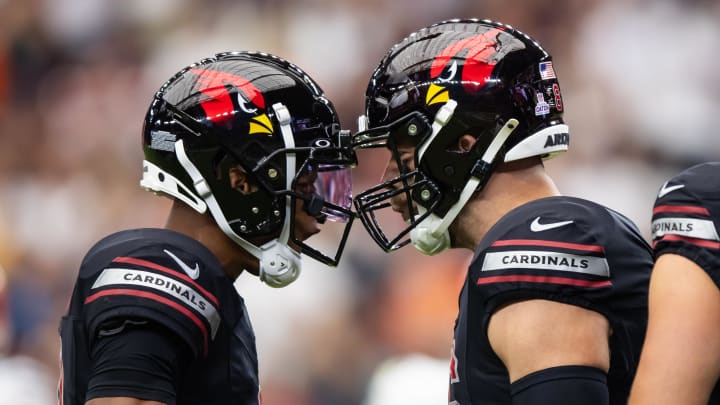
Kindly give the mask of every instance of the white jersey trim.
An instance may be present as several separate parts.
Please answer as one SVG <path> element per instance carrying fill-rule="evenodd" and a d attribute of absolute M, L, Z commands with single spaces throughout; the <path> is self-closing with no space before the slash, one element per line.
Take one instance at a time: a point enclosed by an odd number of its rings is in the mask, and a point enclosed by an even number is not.
<path fill-rule="evenodd" d="M 720 238 L 714 224 L 711 220 L 707 220 L 679 217 L 665 217 L 652 221 L 652 227 L 653 239 L 658 239 L 668 234 L 671 234 L 700 239 L 716 241 L 720 241 Z"/>
<path fill-rule="evenodd" d="M 599 257 L 579 255 L 550 251 L 516 250 L 514 251 L 490 252 L 485 255 L 481 271 L 490 271 L 523 268 L 524 269 L 529 269 L 563 271 L 595 275 L 606 277 L 610 276 L 609 266 L 605 257 Z"/>
<path fill-rule="evenodd" d="M 90 288 L 94 289 L 107 286 L 118 285 L 128 285 L 139 286 L 156 290 L 169 295 L 184 303 L 187 306 L 193 309 L 205 317 L 211 328 L 211 335 L 214 337 L 220 323 L 220 316 L 216 308 L 209 301 L 205 299 L 201 293 L 194 288 L 181 281 L 152 272 L 132 269 L 116 268 L 105 268 Z"/>

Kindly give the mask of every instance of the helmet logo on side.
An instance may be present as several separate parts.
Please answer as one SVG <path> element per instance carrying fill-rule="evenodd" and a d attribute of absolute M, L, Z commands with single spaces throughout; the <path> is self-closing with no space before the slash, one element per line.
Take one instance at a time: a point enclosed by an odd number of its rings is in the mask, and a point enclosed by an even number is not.
<path fill-rule="evenodd" d="M 425 101 L 427 105 L 446 102 L 450 99 L 448 89 L 442 84 L 447 83 L 456 84 L 461 83 L 466 91 L 476 91 L 482 88 L 488 81 L 496 63 L 492 58 L 498 53 L 497 47 L 498 43 L 497 36 L 503 29 L 495 28 L 486 32 L 457 41 L 449 45 L 438 54 L 433 61 L 430 73 L 431 78 L 440 83 L 433 83 L 428 88 Z M 464 56 L 459 56 L 464 52 Z M 460 73 L 460 78 L 456 77 Z M 461 58 L 462 62 L 458 63 Z"/>
<path fill-rule="evenodd" d="M 263 113 L 257 114 L 259 110 L 264 110 L 266 106 L 263 94 L 249 81 L 239 76 L 225 72 L 203 69 L 193 68 L 189 70 L 198 76 L 197 86 L 200 92 L 209 99 L 199 102 L 206 115 L 207 119 L 215 123 L 222 123 L 232 118 L 237 112 L 227 85 L 231 85 L 237 88 L 237 96 L 238 106 L 241 111 L 250 116 L 248 134 L 265 134 L 269 135 L 273 133 L 273 126 L 267 114 Z"/>

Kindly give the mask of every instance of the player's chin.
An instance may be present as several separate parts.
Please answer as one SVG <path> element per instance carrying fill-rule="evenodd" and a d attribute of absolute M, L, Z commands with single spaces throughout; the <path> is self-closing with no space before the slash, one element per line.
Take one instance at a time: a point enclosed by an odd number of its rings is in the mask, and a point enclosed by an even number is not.
<path fill-rule="evenodd" d="M 391 200 L 391 209 L 402 216 L 403 220 L 407 222 L 410 218 L 410 211 L 408 206 L 404 199 L 399 199 L 395 200 Z"/>
<path fill-rule="evenodd" d="M 410 214 L 409 210 L 405 207 L 404 208 L 394 209 L 393 209 L 396 213 L 400 214 L 403 220 L 403 221 L 408 222 L 410 219 Z"/>
<path fill-rule="evenodd" d="M 310 229 L 307 229 L 305 233 L 305 237 L 302 239 L 300 240 L 306 240 L 312 236 L 321 232 L 320 228 L 315 221 L 313 225 Z"/>
<path fill-rule="evenodd" d="M 303 221 L 304 222 L 301 226 L 296 227 L 295 234 L 296 239 L 300 241 L 304 241 L 308 239 L 312 236 L 320 232 L 321 230 L 316 219 L 311 220 Z"/>

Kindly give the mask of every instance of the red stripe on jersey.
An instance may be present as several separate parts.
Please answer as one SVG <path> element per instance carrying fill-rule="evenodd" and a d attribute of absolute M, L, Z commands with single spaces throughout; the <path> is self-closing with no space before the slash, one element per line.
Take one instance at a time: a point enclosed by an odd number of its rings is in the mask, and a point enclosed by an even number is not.
<path fill-rule="evenodd" d="M 115 295 L 127 295 L 150 299 L 171 307 L 186 316 L 199 327 L 203 335 L 204 340 L 203 349 L 205 354 L 207 354 L 208 346 L 208 330 L 204 323 L 194 314 L 190 310 L 175 302 L 166 298 L 150 292 L 128 289 L 108 289 L 89 296 L 85 299 L 84 303 L 88 304 L 101 297 Z"/>
<path fill-rule="evenodd" d="M 664 205 L 662 206 L 658 206 L 653 209 L 653 215 L 659 213 L 676 213 L 697 214 L 709 216 L 710 214 L 708 210 L 704 207 L 692 206 L 672 206 Z"/>
<path fill-rule="evenodd" d="M 516 239 L 518 240 L 501 240 L 495 241 L 492 245 L 493 247 L 498 246 L 525 246 L 548 247 L 556 247 L 568 249 L 600 253 L 604 253 L 604 247 L 597 245 L 588 245 L 553 241 L 539 240 Z"/>
<path fill-rule="evenodd" d="M 679 241 L 702 247 L 713 249 L 720 249 L 720 242 L 708 241 L 709 240 L 688 237 L 672 234 L 667 234 L 652 243 L 654 248 L 659 242 L 664 241 Z"/>
<path fill-rule="evenodd" d="M 612 285 L 611 281 L 607 280 L 603 281 L 597 281 L 583 280 L 563 277 L 543 276 L 517 275 L 507 275 L 505 276 L 497 276 L 481 278 L 478 280 L 477 285 L 507 282 L 524 282 L 568 285 L 586 287 L 606 287 Z"/>
<path fill-rule="evenodd" d="M 176 270 L 148 261 L 130 257 L 117 257 L 112 261 L 115 262 L 133 264 L 157 270 L 175 276 L 192 285 L 197 289 L 208 299 L 214 303 L 216 307 L 219 307 L 219 303 L 217 298 L 185 274 Z"/>

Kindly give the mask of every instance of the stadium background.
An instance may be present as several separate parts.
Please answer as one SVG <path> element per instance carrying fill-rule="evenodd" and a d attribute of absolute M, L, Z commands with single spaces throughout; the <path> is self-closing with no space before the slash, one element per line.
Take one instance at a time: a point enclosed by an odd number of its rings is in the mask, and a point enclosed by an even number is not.
<path fill-rule="evenodd" d="M 58 320 L 66 304 L 81 256 L 100 237 L 123 228 L 162 226 L 170 202 L 140 190 L 140 131 L 146 107 L 159 85 L 176 70 L 202 57 L 226 50 L 264 50 L 290 59 L 316 78 L 338 109 L 343 126 L 354 130 L 368 77 L 388 48 L 413 30 L 449 17 L 476 17 L 503 21 L 532 35 L 553 55 L 566 106 L 566 121 L 571 127 L 571 152 L 547 164 L 562 193 L 594 199 L 631 216 L 648 237 L 651 203 L 664 178 L 693 163 L 720 159 L 720 140 L 715 127 L 720 106 L 720 71 L 717 51 L 720 47 L 720 3 L 716 0 L 560 0 L 556 1 L 456 0 L 262 0 L 248 1 L 152 0 L 0 0 L 0 291 L 0 337 L 6 353 L 0 364 L 0 403 L 50 405 L 58 370 Z M 342 264 L 335 270 L 307 261 L 302 278 L 284 290 L 273 290 L 244 275 L 237 284 L 248 305 L 257 336 L 264 404 L 434 404 L 443 402 L 452 326 L 468 253 L 452 252 L 428 259 L 408 248 L 386 257 L 356 223 Z M 379 179 L 382 163 L 365 152 L 355 176 L 357 191 Z"/>

